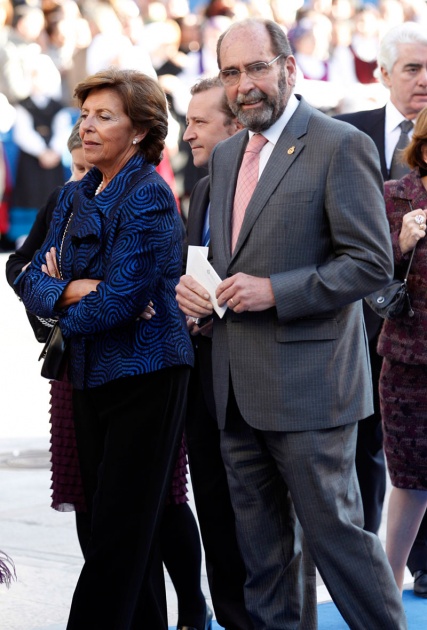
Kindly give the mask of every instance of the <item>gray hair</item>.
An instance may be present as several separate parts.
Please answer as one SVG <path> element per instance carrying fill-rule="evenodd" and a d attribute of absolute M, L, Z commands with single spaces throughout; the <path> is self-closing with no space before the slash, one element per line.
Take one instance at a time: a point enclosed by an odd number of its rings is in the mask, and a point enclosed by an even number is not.
<path fill-rule="evenodd" d="M 427 32 L 424 26 L 418 23 L 409 21 L 394 27 L 388 31 L 381 41 L 377 61 L 377 68 L 374 75 L 384 84 L 380 69 L 383 68 L 390 74 L 399 56 L 399 51 L 398 46 L 401 44 L 421 44 L 427 46 Z"/>

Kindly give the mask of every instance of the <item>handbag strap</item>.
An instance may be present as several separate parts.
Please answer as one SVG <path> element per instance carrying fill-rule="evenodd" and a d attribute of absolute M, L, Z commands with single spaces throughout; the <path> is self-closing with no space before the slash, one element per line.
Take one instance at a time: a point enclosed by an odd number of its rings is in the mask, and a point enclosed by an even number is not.
<path fill-rule="evenodd" d="M 62 253 L 65 237 L 70 223 L 73 216 L 73 212 L 71 212 L 64 230 L 63 235 L 61 241 L 60 248 L 58 256 L 58 263 L 60 278 L 63 279 L 62 268 Z"/>
<path fill-rule="evenodd" d="M 416 243 L 412 251 L 409 261 L 404 279 L 405 284 L 406 283 L 408 278 L 414 255 L 416 249 L 417 243 Z M 410 200 L 408 200 L 408 202 L 411 212 L 413 209 L 412 204 Z"/>
<path fill-rule="evenodd" d="M 65 237 L 74 213 L 77 208 L 78 204 L 78 200 L 77 191 L 75 191 L 73 199 L 73 209 L 70 214 L 67 221 L 62 237 L 58 257 L 58 266 L 59 270 L 60 278 L 63 279 L 62 268 L 62 253 Z"/>

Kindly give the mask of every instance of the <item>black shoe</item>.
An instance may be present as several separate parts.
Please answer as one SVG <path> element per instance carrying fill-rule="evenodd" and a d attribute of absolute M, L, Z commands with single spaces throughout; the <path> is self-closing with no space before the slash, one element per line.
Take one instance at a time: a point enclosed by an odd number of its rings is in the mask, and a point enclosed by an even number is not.
<path fill-rule="evenodd" d="M 427 598 L 427 570 L 420 570 L 414 572 L 414 585 L 413 590 L 415 595 L 422 598 Z"/>
<path fill-rule="evenodd" d="M 206 606 L 206 614 L 204 628 L 200 630 L 212 630 L 212 627 L 213 613 L 209 606 Z M 197 630 L 199 629 L 189 626 L 177 626 L 177 630 Z"/>

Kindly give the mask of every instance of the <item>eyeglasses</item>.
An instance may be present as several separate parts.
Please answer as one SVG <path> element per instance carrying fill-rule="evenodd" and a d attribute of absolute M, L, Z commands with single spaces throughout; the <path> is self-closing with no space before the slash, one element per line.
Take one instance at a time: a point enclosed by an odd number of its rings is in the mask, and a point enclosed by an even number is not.
<path fill-rule="evenodd" d="M 255 62 L 244 67 L 245 69 L 241 71 L 235 68 L 221 70 L 219 74 L 222 84 L 226 87 L 233 86 L 238 84 L 242 73 L 246 73 L 249 78 L 255 81 L 265 78 L 269 73 L 271 65 L 284 55 L 284 53 L 280 53 L 279 55 L 269 62 Z"/>

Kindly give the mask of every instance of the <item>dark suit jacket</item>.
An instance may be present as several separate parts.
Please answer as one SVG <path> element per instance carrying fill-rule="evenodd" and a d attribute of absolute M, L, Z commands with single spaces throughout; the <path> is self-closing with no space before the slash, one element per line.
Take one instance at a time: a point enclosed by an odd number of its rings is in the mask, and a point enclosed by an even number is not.
<path fill-rule="evenodd" d="M 385 158 L 385 107 L 382 108 L 351 113 L 335 116 L 336 119 L 351 123 L 351 124 L 368 135 L 374 142 L 378 151 L 380 159 L 381 172 L 384 180 L 387 180 L 389 176 Z"/>
<path fill-rule="evenodd" d="M 21 272 L 23 266 L 32 260 L 34 253 L 42 246 L 48 231 L 53 212 L 55 208 L 61 187 L 57 187 L 50 195 L 46 204 L 39 211 L 30 232 L 21 247 L 9 256 L 6 266 L 6 275 L 9 285 L 13 287 L 14 281 Z"/>
<path fill-rule="evenodd" d="M 385 107 L 377 109 L 363 111 L 335 116 L 335 118 L 349 123 L 365 133 L 373 140 L 379 153 L 382 176 L 385 182 L 389 177 L 389 172 L 387 168 L 385 156 Z M 375 341 L 378 334 L 382 326 L 383 321 L 364 301 L 363 305 L 365 321 L 369 339 Z"/>
<path fill-rule="evenodd" d="M 187 245 L 201 246 L 202 242 L 202 237 L 206 213 L 210 201 L 209 186 L 209 176 L 205 176 L 196 183 L 190 196 L 189 211 L 187 222 Z M 211 338 L 201 335 L 192 338 L 193 343 L 197 356 L 198 368 L 197 373 L 203 393 L 206 404 L 212 417 L 215 417 L 215 406 L 213 394 L 212 375 L 212 343 Z"/>
<path fill-rule="evenodd" d="M 211 233 L 214 267 L 222 279 L 239 272 L 271 279 L 277 306 L 264 311 L 238 314 L 228 310 L 222 320 L 215 320 L 213 340 L 213 367 L 215 399 L 219 426 L 224 428 L 229 390 L 230 372 L 238 406 L 248 425 L 263 430 L 295 431 L 321 429 L 355 422 L 372 414 L 372 387 L 366 333 L 363 321 L 361 298 L 388 283 L 393 271 L 391 244 L 385 209 L 378 155 L 372 140 L 352 126 L 332 119 L 314 109 L 303 100 L 284 129 L 264 170 L 249 204 L 234 252 L 230 253 L 230 222 L 238 170 L 249 137 L 246 130 L 215 146 L 210 164 L 211 184 Z"/>

